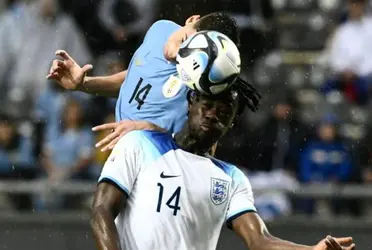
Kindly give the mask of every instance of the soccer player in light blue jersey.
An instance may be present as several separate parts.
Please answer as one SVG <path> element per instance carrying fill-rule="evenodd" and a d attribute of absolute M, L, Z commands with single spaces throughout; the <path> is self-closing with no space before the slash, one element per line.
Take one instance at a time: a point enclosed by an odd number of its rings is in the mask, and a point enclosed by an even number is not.
<path fill-rule="evenodd" d="M 213 30 L 225 34 L 235 43 L 239 44 L 239 38 L 235 20 L 226 14 L 217 12 L 201 17 L 197 15 L 190 16 L 183 27 L 171 21 L 161 20 L 154 23 L 148 30 L 142 43 L 133 56 L 127 70 L 114 75 L 103 77 L 87 77 L 86 73 L 94 66 L 88 65 L 81 67 L 64 51 L 56 51 L 63 60 L 55 60 L 47 78 L 56 80 L 66 89 L 82 91 L 88 93 L 118 98 L 116 109 L 116 123 L 102 125 L 97 127 L 96 130 L 112 129 L 112 133 L 96 146 L 106 145 L 102 150 L 111 149 L 121 136 L 131 130 L 161 128 L 173 133 L 178 132 L 186 121 L 187 111 L 187 93 L 189 89 L 176 77 L 177 72 L 174 60 L 182 42 L 197 31 L 206 30 Z"/>
<path fill-rule="evenodd" d="M 180 131 L 173 136 L 168 133 L 153 131 L 133 131 L 123 136 L 113 150 L 102 171 L 93 204 L 91 224 L 98 250 L 212 250 L 216 248 L 221 229 L 224 224 L 240 235 L 249 250 L 351 250 L 355 247 L 351 237 L 343 238 L 334 238 L 330 236 L 313 246 L 300 245 L 277 238 L 271 235 L 255 209 L 252 189 L 248 179 L 236 166 L 205 155 L 215 143 L 231 128 L 238 113 L 242 112 L 241 105 L 249 101 L 241 91 L 231 90 L 217 96 L 204 96 L 196 93 L 189 95 L 188 120 Z"/>

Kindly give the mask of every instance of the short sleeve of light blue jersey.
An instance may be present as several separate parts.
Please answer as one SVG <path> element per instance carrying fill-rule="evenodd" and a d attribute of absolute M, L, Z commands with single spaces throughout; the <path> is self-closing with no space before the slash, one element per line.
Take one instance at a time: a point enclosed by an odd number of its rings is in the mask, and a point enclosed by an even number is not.
<path fill-rule="evenodd" d="M 254 205 L 254 200 L 252 188 L 250 183 L 248 179 L 242 171 L 235 166 L 231 164 L 212 158 L 211 157 L 212 162 L 221 169 L 228 175 L 232 178 L 232 187 L 234 190 L 231 197 L 226 216 L 226 222 L 228 227 L 231 227 L 231 222 L 236 218 L 245 213 L 250 212 L 256 212 L 256 209 Z"/>
<path fill-rule="evenodd" d="M 183 126 L 187 118 L 187 95 L 188 89 L 177 77 L 177 72 L 175 63 L 168 62 L 164 56 L 164 48 L 170 36 L 182 26 L 171 21 L 161 20 L 154 23 L 147 32 L 143 42 L 133 56 L 129 65 L 127 75 L 125 80 L 121 87 L 119 97 L 116 106 L 116 120 L 119 121 L 127 119 L 132 120 L 143 120 L 151 122 L 173 133 L 178 132 Z"/>
<path fill-rule="evenodd" d="M 144 41 L 145 42 L 150 42 L 150 43 L 154 42 L 154 38 L 159 36 L 163 34 L 165 39 L 168 39 L 169 35 L 170 34 L 182 27 L 172 21 L 168 20 L 158 20 L 150 27 L 145 36 Z M 161 40 L 161 36 L 160 39 L 158 40 Z"/>

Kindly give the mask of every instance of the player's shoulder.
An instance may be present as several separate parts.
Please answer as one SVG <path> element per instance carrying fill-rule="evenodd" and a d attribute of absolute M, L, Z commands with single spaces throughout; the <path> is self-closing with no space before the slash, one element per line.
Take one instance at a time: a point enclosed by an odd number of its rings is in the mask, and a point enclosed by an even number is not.
<path fill-rule="evenodd" d="M 220 169 L 227 175 L 231 177 L 233 181 L 238 182 L 240 182 L 246 179 L 246 177 L 244 173 L 235 165 L 218 159 L 212 157 L 208 158 L 211 160 L 214 165 Z"/>
<path fill-rule="evenodd" d="M 159 156 L 163 155 L 169 151 L 179 149 L 175 143 L 171 134 L 163 132 L 158 131 L 146 130 L 136 130 L 128 133 L 121 138 L 118 143 L 118 147 L 128 147 L 141 149 L 145 152 L 152 152 L 153 155 Z"/>
<path fill-rule="evenodd" d="M 163 37 L 167 37 L 174 32 L 180 28 L 181 28 L 181 26 L 174 22 L 169 20 L 159 20 L 155 22 L 154 22 L 147 32 L 146 35 L 145 39 L 151 36 L 151 38 L 156 38 L 158 39 Z"/>
<path fill-rule="evenodd" d="M 149 30 L 155 29 L 159 29 L 170 28 L 177 29 L 181 27 L 181 26 L 174 22 L 169 20 L 161 19 L 163 20 L 159 20 L 153 23 Z"/>
<path fill-rule="evenodd" d="M 344 22 L 346 23 L 342 23 L 336 30 L 334 36 L 337 38 L 343 38 L 347 37 L 352 34 L 354 34 L 356 30 L 355 27 L 354 23 L 348 22 Z"/>
<path fill-rule="evenodd" d="M 142 140 L 143 136 L 143 134 L 141 130 L 134 130 L 132 131 L 127 133 L 123 136 L 120 139 L 117 144 L 128 144 L 126 143 L 133 145 L 137 144 Z"/>
<path fill-rule="evenodd" d="M 143 130 L 141 132 L 144 137 L 147 141 L 149 143 L 155 147 L 156 151 L 161 155 L 163 155 L 168 152 L 173 150 L 177 150 L 178 148 L 171 134 L 169 133 L 152 130 Z"/>

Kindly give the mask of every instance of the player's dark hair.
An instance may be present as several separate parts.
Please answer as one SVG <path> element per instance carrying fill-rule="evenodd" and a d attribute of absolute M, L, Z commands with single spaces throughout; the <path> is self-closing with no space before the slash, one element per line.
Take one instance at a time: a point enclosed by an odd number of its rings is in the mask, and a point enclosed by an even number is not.
<path fill-rule="evenodd" d="M 246 106 L 253 112 L 257 111 L 262 97 L 256 88 L 253 87 L 253 85 L 249 79 L 245 80 L 240 77 L 238 77 L 235 83 L 228 89 L 219 94 L 215 95 L 215 98 L 230 98 L 230 96 L 234 96 L 234 91 L 238 96 L 238 109 L 237 114 L 239 115 L 243 113 Z M 191 96 L 201 94 L 196 91 L 189 91 L 187 95 L 187 100 L 191 103 Z M 226 96 L 226 92 L 230 92 L 227 94 Z"/>
<path fill-rule="evenodd" d="M 240 35 L 238 29 L 237 24 L 234 18 L 227 14 L 223 12 L 216 12 L 204 16 L 199 19 L 195 24 L 195 27 L 197 31 L 207 30 L 211 30 L 219 32 L 227 36 L 239 47 L 240 45 Z"/>
<path fill-rule="evenodd" d="M 239 76 L 234 84 L 233 83 L 232 89 L 236 90 L 238 92 L 239 98 L 239 107 L 238 114 L 242 113 L 246 105 L 249 109 L 254 112 L 257 111 L 262 97 L 256 88 L 253 87 L 253 85 L 249 79 L 245 80 L 240 77 Z"/>

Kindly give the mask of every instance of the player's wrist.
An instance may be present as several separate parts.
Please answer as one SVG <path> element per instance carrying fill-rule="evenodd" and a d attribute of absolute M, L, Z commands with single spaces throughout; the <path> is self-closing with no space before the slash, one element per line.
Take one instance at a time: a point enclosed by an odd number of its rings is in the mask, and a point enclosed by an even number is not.
<path fill-rule="evenodd" d="M 88 80 L 89 82 L 89 77 L 86 75 L 85 74 L 81 82 L 76 84 L 75 92 L 76 91 L 80 91 L 84 92 L 85 89 L 86 91 L 86 87 Z"/>
<path fill-rule="evenodd" d="M 133 121 L 135 129 L 138 130 L 148 130 L 149 128 L 148 123 L 144 121 Z"/>

